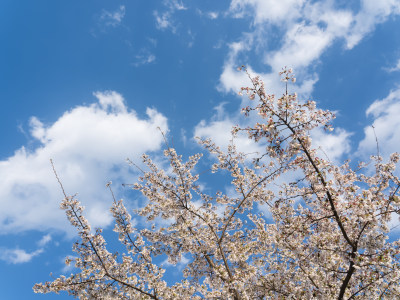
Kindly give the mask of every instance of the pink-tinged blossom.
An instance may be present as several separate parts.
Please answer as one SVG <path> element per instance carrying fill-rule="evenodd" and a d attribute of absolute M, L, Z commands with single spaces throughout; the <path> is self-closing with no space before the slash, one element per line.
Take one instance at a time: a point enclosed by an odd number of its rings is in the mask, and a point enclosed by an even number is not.
<path fill-rule="evenodd" d="M 396 299 L 400 297 L 400 241 L 388 242 L 389 225 L 392 218 L 400 213 L 400 180 L 393 174 L 400 157 L 395 152 L 386 163 L 380 156 L 371 157 L 376 171 L 373 175 L 362 174 L 367 164 L 361 164 L 354 170 L 347 161 L 342 165 L 336 165 L 319 155 L 309 135 L 312 130 L 321 126 L 328 130 L 332 129 L 330 122 L 336 117 L 330 111 L 317 109 L 314 101 L 300 102 L 295 94 L 284 93 L 280 98 L 267 94 L 261 78 L 249 76 L 253 87 L 240 89 L 251 99 L 258 98 L 258 102 L 243 109 L 246 116 L 257 115 L 258 122 L 247 128 L 233 127 L 233 134 L 244 132 L 253 140 L 264 143 L 266 150 L 251 161 L 232 144 L 224 151 L 209 140 L 200 140 L 200 144 L 216 159 L 210 171 L 229 174 L 235 194 L 231 197 L 219 191 L 214 195 L 205 194 L 197 183 L 200 176 L 195 171 L 202 154 L 192 155 L 186 162 L 169 146 L 163 153 L 171 165 L 168 171 L 160 168 L 145 154 L 142 158 L 147 168 L 133 187 L 148 199 L 148 204 L 133 213 L 151 222 L 157 218 L 170 220 L 166 226 L 136 229 L 123 202 L 114 200 L 111 210 L 115 220 L 115 231 L 127 252 L 121 256 L 108 252 L 100 229 L 93 233 L 83 214 L 83 208 L 75 197 L 66 196 L 61 205 L 72 225 L 77 228 L 81 240 L 73 246 L 79 257 L 66 260 L 68 264 L 72 264 L 81 271 L 68 277 L 62 276 L 53 281 L 35 285 L 34 291 L 43 293 L 65 291 L 74 296 L 84 299 L 331 299 Z M 184 258 L 191 257 L 182 272 L 182 280 L 169 286 L 163 278 L 165 269 L 153 261 L 158 255 L 167 255 L 169 264 L 177 264 Z M 282 183 L 279 179 L 288 172 L 297 172 L 302 175 L 295 181 Z M 281 74 L 284 82 L 294 81 L 292 70 L 284 68 Z M 258 209 L 260 205 L 267 206 L 271 216 L 268 220 Z"/>

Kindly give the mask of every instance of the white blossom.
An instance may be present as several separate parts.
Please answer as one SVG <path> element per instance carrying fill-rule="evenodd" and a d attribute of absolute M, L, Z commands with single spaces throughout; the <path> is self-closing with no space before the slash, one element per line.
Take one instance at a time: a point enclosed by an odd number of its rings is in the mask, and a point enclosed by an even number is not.
<path fill-rule="evenodd" d="M 400 154 L 393 154 L 387 163 L 380 157 L 372 157 L 376 170 L 375 175 L 362 174 L 367 165 L 361 163 L 357 169 L 352 169 L 349 161 L 339 166 L 318 155 L 310 136 L 312 129 L 321 126 L 330 131 L 334 113 L 317 109 L 314 101 L 300 102 L 295 94 L 284 93 L 280 98 L 266 94 L 264 85 L 260 78 L 250 76 L 252 87 L 241 89 L 252 99 L 259 98 L 255 106 L 242 109 L 247 117 L 256 112 L 264 121 L 247 128 L 233 128 L 234 133 L 245 131 L 251 139 L 266 144 L 265 152 L 251 162 L 231 144 L 225 152 L 209 140 L 199 140 L 204 149 L 217 158 L 210 171 L 229 175 L 236 196 L 228 196 L 221 192 L 211 195 L 204 193 L 197 182 L 201 176 L 195 172 L 201 154 L 192 155 L 186 162 L 171 147 L 163 151 L 171 166 L 168 171 L 161 169 L 147 156 L 143 155 L 143 163 L 148 167 L 133 187 L 148 199 L 148 204 L 134 212 L 150 222 L 159 217 L 172 221 L 165 225 L 137 230 L 122 200 L 113 202 L 111 210 L 115 220 L 114 230 L 127 252 L 118 257 L 108 251 L 100 229 L 93 233 L 83 214 L 83 208 L 75 197 L 66 196 L 61 205 L 72 225 L 77 228 L 80 238 L 73 248 L 79 256 L 65 260 L 67 264 L 73 264 L 80 272 L 48 282 L 34 285 L 34 290 L 41 293 L 65 291 L 74 296 L 84 299 L 381 299 L 396 299 L 400 297 L 400 240 L 388 241 L 389 225 L 392 215 L 400 213 L 400 182 L 394 173 Z M 154 257 L 166 254 L 169 263 L 176 264 L 184 258 L 190 260 L 182 272 L 182 280 L 169 286 L 164 279 L 165 268 L 154 263 Z M 276 186 L 282 176 L 289 171 L 302 173 L 301 179 Z M 294 81 L 291 69 L 284 69 L 281 73 L 285 82 Z M 272 219 L 267 219 L 259 210 L 259 205 L 267 205 Z"/>

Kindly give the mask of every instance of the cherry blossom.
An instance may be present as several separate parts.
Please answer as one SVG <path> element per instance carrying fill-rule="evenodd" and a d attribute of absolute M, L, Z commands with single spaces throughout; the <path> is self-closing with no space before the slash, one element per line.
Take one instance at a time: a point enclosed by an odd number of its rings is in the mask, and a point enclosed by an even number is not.
<path fill-rule="evenodd" d="M 354 168 L 349 160 L 341 165 L 335 165 L 325 157 L 318 156 L 318 145 L 314 145 L 309 133 L 317 127 L 333 130 L 331 123 L 335 116 L 331 111 L 318 109 L 314 101 L 299 101 L 296 94 L 288 94 L 288 84 L 295 81 L 292 70 L 284 68 L 280 74 L 286 85 L 286 92 L 280 97 L 268 94 L 261 79 L 248 74 L 252 85 L 241 89 L 240 94 L 247 94 L 253 105 L 243 108 L 244 115 L 260 121 L 246 128 L 234 127 L 231 132 L 235 135 L 245 132 L 249 138 L 265 146 L 265 151 L 249 161 L 247 154 L 238 152 L 233 142 L 225 152 L 210 140 L 199 140 L 205 151 L 216 159 L 210 168 L 211 172 L 229 175 L 235 193 L 232 197 L 222 192 L 207 195 L 200 186 L 196 166 L 203 155 L 195 154 L 186 161 L 172 148 L 167 146 L 163 154 L 169 162 L 169 169 L 160 168 L 147 154 L 141 158 L 146 166 L 138 182 L 131 186 L 149 200 L 146 205 L 132 212 L 135 218 L 144 218 L 150 224 L 161 218 L 169 221 L 159 226 L 149 226 L 142 229 L 135 228 L 132 219 L 122 200 L 113 199 L 111 210 L 115 220 L 114 230 L 126 251 L 122 255 L 108 251 L 101 229 L 92 230 L 83 214 L 83 208 L 75 196 L 65 196 L 61 206 L 70 222 L 77 229 L 80 239 L 73 247 L 78 256 L 65 261 L 81 271 L 34 286 L 34 292 L 41 293 L 66 291 L 71 295 L 84 299 L 381 299 L 400 299 L 400 240 L 388 241 L 391 220 L 400 213 L 400 180 L 394 173 L 400 157 L 396 152 L 386 162 L 378 155 L 372 156 L 369 164 L 375 167 L 373 174 L 364 162 Z M 164 278 L 166 269 L 155 261 L 158 256 L 166 256 L 170 264 L 177 264 L 184 259 L 189 260 L 182 270 L 181 280 L 171 285 Z M 278 181 L 291 171 L 302 175 L 294 181 Z M 269 217 L 260 212 L 259 206 L 268 206 Z M 243 65 L 240 70 L 248 73 Z M 110 181 L 107 186 L 112 193 Z"/>

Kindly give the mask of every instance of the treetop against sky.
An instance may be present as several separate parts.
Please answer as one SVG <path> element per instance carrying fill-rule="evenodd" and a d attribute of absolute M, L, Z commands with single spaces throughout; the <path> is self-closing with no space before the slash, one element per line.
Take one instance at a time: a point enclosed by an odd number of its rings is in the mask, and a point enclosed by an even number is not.
<path fill-rule="evenodd" d="M 84 215 L 84 209 L 76 197 L 67 195 L 52 161 L 53 171 L 65 197 L 61 204 L 71 225 L 77 229 L 80 239 L 73 247 L 76 257 L 66 258 L 66 264 L 74 266 L 74 274 L 34 285 L 35 293 L 56 293 L 63 291 L 81 299 L 245 299 L 350 299 L 359 298 L 370 299 L 395 298 L 400 296 L 400 245 L 398 240 L 386 242 L 400 213 L 400 180 L 394 173 L 400 158 L 400 153 L 392 153 L 387 163 L 377 154 L 368 163 L 376 169 L 372 173 L 367 163 L 361 163 L 353 170 L 348 163 L 336 166 L 324 153 L 313 147 L 311 132 L 319 127 L 328 132 L 334 131 L 330 123 L 336 115 L 327 110 L 317 109 L 314 101 L 300 102 L 295 94 L 287 93 L 287 83 L 296 81 L 290 68 L 280 72 L 286 85 L 284 95 L 278 98 L 266 92 L 264 84 L 259 77 L 253 77 L 245 70 L 253 86 L 241 88 L 255 104 L 242 109 L 246 116 L 258 115 L 259 122 L 244 128 L 234 127 L 232 131 L 234 137 L 243 131 L 263 148 L 263 152 L 239 153 L 233 140 L 225 151 L 209 139 L 200 139 L 198 143 L 216 159 L 210 171 L 230 178 L 231 194 L 204 192 L 201 183 L 202 177 L 196 171 L 201 154 L 191 155 L 186 162 L 166 141 L 164 156 L 170 163 L 162 169 L 147 155 L 142 156 L 145 169 L 133 164 L 142 174 L 132 188 L 141 192 L 147 201 L 142 207 L 133 211 L 133 220 L 123 201 L 115 199 L 110 182 L 106 185 L 114 198 L 111 210 L 115 221 L 114 230 L 125 249 L 111 253 L 100 228 L 94 232 Z M 167 267 L 181 265 L 172 277 Z"/>

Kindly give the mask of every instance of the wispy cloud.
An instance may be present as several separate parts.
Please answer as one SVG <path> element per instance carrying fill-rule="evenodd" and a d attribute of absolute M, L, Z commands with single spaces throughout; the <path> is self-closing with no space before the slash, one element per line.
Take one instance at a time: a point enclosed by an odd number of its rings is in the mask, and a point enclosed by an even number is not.
<path fill-rule="evenodd" d="M 232 0 L 230 5 L 229 12 L 232 15 L 237 18 L 241 18 L 247 16 L 253 17 L 253 24 L 260 24 L 266 22 L 281 22 L 283 21 L 282 25 L 293 19 L 298 17 L 301 15 L 301 11 L 305 1 L 303 0 L 284 0 L 280 1 L 270 0 Z"/>
<path fill-rule="evenodd" d="M 4 248 L 0 248 L 0 260 L 2 260 L 8 263 L 15 264 L 25 263 L 30 261 L 34 258 L 33 257 L 37 256 L 43 252 L 43 249 L 39 249 L 35 251 L 31 252 L 28 252 L 22 249 L 17 248 L 13 249 Z"/>
<path fill-rule="evenodd" d="M 315 2 L 299 0 L 270 1 L 252 0 L 239 1 L 232 0 L 229 12 L 235 17 L 252 17 L 253 31 L 242 35 L 235 45 L 241 45 L 240 49 L 231 46 L 221 78 L 221 87 L 227 92 L 237 85 L 231 84 L 227 78 L 228 73 L 232 74 L 236 67 L 233 63 L 239 61 L 239 55 L 253 51 L 257 51 L 259 55 L 264 55 L 264 64 L 270 67 L 271 71 L 261 76 L 269 83 L 276 83 L 276 75 L 282 67 L 286 65 L 294 68 L 298 74 L 305 78 L 303 86 L 298 88 L 309 94 L 314 86 L 309 84 L 317 81 L 317 74 L 309 73 L 308 69 L 315 63 L 326 49 L 332 44 L 335 39 L 344 38 L 352 23 L 353 17 L 351 12 L 343 9 L 335 9 L 330 1 L 320 2 Z M 277 47 L 268 44 L 268 37 L 265 29 L 269 26 L 279 26 L 282 43 Z"/>
<path fill-rule="evenodd" d="M 194 45 L 195 40 L 195 36 L 196 36 L 192 31 L 191 29 L 188 29 L 187 33 L 189 40 L 187 43 L 187 47 L 190 48 Z"/>
<path fill-rule="evenodd" d="M 148 51 L 142 51 L 142 53 L 135 56 L 136 61 L 132 64 L 136 67 L 137 67 L 148 64 L 154 63 L 156 59 L 156 56 Z"/>
<path fill-rule="evenodd" d="M 157 127 L 161 128 L 165 133 L 168 129 L 166 118 L 155 110 L 150 108 L 146 110 L 147 117 L 139 118 L 135 112 L 127 107 L 122 96 L 114 91 L 94 92 L 97 102 L 89 105 L 78 106 L 66 112 L 53 123 L 45 124 L 35 117 L 31 118 L 30 129 L 31 137 L 40 145 L 32 151 L 22 146 L 14 155 L 0 162 L 0 195 L 0 230 L 4 233 L 35 229 L 42 231 L 51 228 L 62 230 L 71 230 L 58 204 L 63 197 L 49 163 L 50 158 L 54 159 L 57 170 L 67 192 L 72 194 L 79 192 L 79 198 L 88 208 L 85 214 L 94 226 L 107 226 L 112 219 L 109 213 L 110 199 L 104 186 L 107 181 L 130 182 L 134 175 L 123 159 L 127 157 L 138 158 L 144 152 L 158 150 L 162 143 L 162 137 Z M 45 244 L 50 237 L 45 237 L 41 243 Z M 20 250 L 16 254 L 24 256 Z"/>
<path fill-rule="evenodd" d="M 264 55 L 264 63 L 271 68 L 271 72 L 261 75 L 268 78 L 271 73 L 276 74 L 283 66 L 287 65 L 294 68 L 299 75 L 311 82 L 317 82 L 318 75 L 314 73 L 313 65 L 317 63 L 322 54 L 335 42 L 339 40 L 344 41 L 346 49 L 351 49 L 356 45 L 369 33 L 373 31 L 376 25 L 385 21 L 388 17 L 400 14 L 400 2 L 396 0 L 386 0 L 378 1 L 366 0 L 362 1 L 358 13 L 344 7 L 338 8 L 333 1 L 287 0 L 281 1 L 265 0 L 232 0 L 227 14 L 237 18 L 250 18 L 252 25 L 252 31 L 245 33 L 234 43 L 242 45 L 240 50 L 231 47 L 226 59 L 225 66 L 221 75 L 221 87 L 227 91 L 237 85 L 228 81 L 226 75 L 236 68 L 237 61 L 243 61 L 239 56 L 256 50 L 258 54 Z M 277 46 L 268 44 L 268 37 L 266 28 L 273 28 L 273 26 L 279 26 L 281 44 Z M 314 85 L 308 85 L 310 93 Z M 231 76 L 232 80 L 236 81 L 235 76 Z M 397 66 L 391 70 L 398 70 Z"/>
<path fill-rule="evenodd" d="M 137 67 L 154 63 L 156 62 L 156 56 L 154 53 L 157 46 L 158 41 L 156 39 L 147 37 L 149 38 L 146 38 L 146 45 L 144 45 L 138 49 L 136 49 L 133 43 L 128 40 L 125 40 L 125 42 L 128 46 L 132 53 L 132 60 L 131 65 Z"/>
<path fill-rule="evenodd" d="M 217 19 L 219 15 L 219 13 L 217 12 L 210 11 L 212 12 L 208 12 L 207 15 L 210 19 Z"/>
<path fill-rule="evenodd" d="M 30 261 L 35 257 L 43 253 L 45 249 L 45 247 L 52 239 L 51 234 L 46 234 L 35 244 L 37 244 L 39 248 L 35 251 L 29 252 L 23 249 L 21 249 L 17 247 L 12 249 L 10 248 L 0 248 L 0 260 L 2 260 L 8 263 L 15 264 L 17 264 L 26 263 Z"/>
<path fill-rule="evenodd" d="M 51 234 L 47 234 L 43 236 L 42 239 L 39 240 L 37 244 L 38 244 L 39 247 L 43 247 L 47 245 L 52 239 Z"/>
<path fill-rule="evenodd" d="M 92 28 L 91 28 L 90 32 L 92 36 L 96 37 L 101 34 L 105 34 L 111 30 L 121 26 L 122 23 L 125 16 L 125 14 L 126 10 L 124 5 L 121 5 L 114 11 L 103 10 L 99 13 L 95 15 L 95 22 L 96 22 Z"/>
<path fill-rule="evenodd" d="M 108 27 L 108 26 L 112 27 L 116 27 L 121 24 L 122 21 L 125 15 L 125 6 L 121 5 L 117 10 L 111 12 L 106 10 L 103 10 L 99 18 L 100 23 Z"/>
<path fill-rule="evenodd" d="M 156 28 L 162 30 L 170 29 L 172 32 L 176 34 L 177 26 L 173 17 L 173 14 L 177 11 L 187 10 L 187 8 L 183 3 L 182 1 L 174 0 L 167 0 L 163 2 L 163 3 L 166 8 L 167 9 L 162 12 L 161 12 L 157 10 L 153 12 L 156 22 Z"/>
<path fill-rule="evenodd" d="M 351 49 L 355 46 L 368 34 L 373 31 L 376 25 L 384 22 L 391 16 L 400 14 L 400 2 L 397 0 L 382 0 L 378 1 L 370 0 L 361 0 L 361 8 L 359 12 L 355 15 L 351 30 L 346 38 L 347 44 L 347 48 Z"/>
<path fill-rule="evenodd" d="M 204 16 L 208 18 L 213 20 L 218 18 L 219 16 L 219 12 L 215 11 L 203 11 L 199 9 L 196 10 L 197 12 L 200 16 Z"/>
<path fill-rule="evenodd" d="M 393 72 L 400 71 L 400 57 L 394 67 L 387 68 L 383 68 L 388 72 Z"/>
<path fill-rule="evenodd" d="M 359 154 L 365 156 L 365 153 L 376 153 L 376 138 L 378 139 L 381 155 L 387 158 L 392 153 L 397 151 L 398 152 L 400 148 L 400 121 L 399 117 L 400 107 L 400 89 L 397 89 L 390 92 L 388 96 L 383 99 L 379 99 L 373 102 L 366 111 L 367 116 L 372 118 L 372 122 L 371 125 L 364 128 L 365 138 L 360 142 L 358 150 Z"/>
<path fill-rule="evenodd" d="M 175 32 L 176 29 L 171 18 L 171 14 L 169 11 L 162 13 L 157 12 L 159 11 L 154 11 L 153 14 L 156 20 L 156 25 L 157 29 L 165 30 L 166 29 L 170 28 L 172 32 Z"/>
<path fill-rule="evenodd" d="M 183 3 L 182 1 L 178 0 L 164 0 L 164 5 L 168 7 L 171 10 L 187 10 L 187 8 Z"/>

